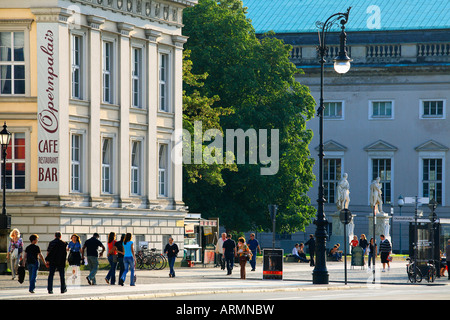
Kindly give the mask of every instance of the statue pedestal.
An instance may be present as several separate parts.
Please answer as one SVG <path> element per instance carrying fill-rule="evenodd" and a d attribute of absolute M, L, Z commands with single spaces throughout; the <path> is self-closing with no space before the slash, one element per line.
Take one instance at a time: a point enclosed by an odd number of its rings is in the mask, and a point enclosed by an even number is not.
<path fill-rule="evenodd" d="M 330 249 L 336 244 L 339 243 L 340 245 L 340 250 L 344 251 L 344 224 L 341 222 L 339 217 L 340 213 L 336 211 L 336 213 L 330 215 L 332 219 L 332 234 L 327 244 L 327 248 Z M 347 251 L 348 255 L 351 252 L 350 247 L 350 243 L 353 239 L 354 233 L 353 235 L 354 229 L 354 217 L 357 215 L 352 214 L 352 220 L 346 227 L 347 235 L 345 239 L 347 244 Z"/>
<path fill-rule="evenodd" d="M 385 238 L 388 239 L 392 246 L 392 243 L 390 235 L 390 217 L 387 213 L 381 212 L 376 214 L 375 221 L 375 237 L 376 243 L 380 243 L 380 236 L 381 234 L 385 235 Z M 368 233 L 367 240 L 369 241 L 373 236 L 373 215 L 369 215 L 368 219 L 369 221 Z"/>

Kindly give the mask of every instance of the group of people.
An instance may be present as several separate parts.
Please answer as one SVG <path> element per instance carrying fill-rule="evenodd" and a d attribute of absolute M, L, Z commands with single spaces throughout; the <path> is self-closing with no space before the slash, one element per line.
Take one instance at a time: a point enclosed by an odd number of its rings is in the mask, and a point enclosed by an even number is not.
<path fill-rule="evenodd" d="M 227 275 L 231 275 L 234 265 L 234 261 L 236 257 L 239 259 L 240 271 L 240 275 L 241 279 L 246 279 L 246 269 L 245 269 L 247 262 L 250 262 L 252 272 L 256 270 L 256 259 L 257 251 L 262 252 L 254 233 L 250 234 L 250 240 L 246 241 L 244 237 L 239 237 L 237 243 L 231 238 L 231 234 L 222 233 L 221 237 L 218 241 L 216 247 L 216 251 L 218 258 L 218 264 L 220 264 L 222 270 L 227 269 Z"/>
<path fill-rule="evenodd" d="M 55 272 L 58 271 L 60 277 L 61 289 L 61 294 L 67 291 L 65 275 L 66 259 L 72 271 L 72 280 L 79 278 L 79 268 L 83 263 L 89 267 L 90 272 L 86 279 L 89 285 L 97 285 L 96 276 L 99 265 L 99 259 L 107 250 L 107 258 L 110 265 L 109 271 L 105 278 L 106 283 L 113 285 L 116 283 L 116 277 L 117 265 L 119 268 L 118 284 L 124 286 L 128 272 L 130 271 L 130 285 L 134 286 L 136 281 L 135 272 L 135 250 L 132 233 L 122 234 L 121 239 L 117 241 L 115 232 L 110 232 L 108 238 L 107 249 L 99 239 L 99 234 L 96 233 L 82 245 L 79 237 L 76 233 L 71 236 L 71 240 L 67 243 L 61 239 L 62 236 L 60 232 L 55 232 L 55 239 L 50 242 L 47 249 L 47 254 L 45 259 L 40 248 L 37 244 L 40 237 L 36 234 L 32 234 L 29 238 L 30 244 L 24 249 L 24 245 L 18 229 L 13 229 L 10 234 L 10 242 L 7 257 L 11 262 L 12 279 L 14 280 L 18 274 L 19 266 L 27 267 L 29 274 L 29 292 L 34 294 L 36 285 L 37 274 L 41 260 L 49 270 L 47 289 L 49 294 L 53 294 L 53 280 Z M 171 236 L 164 250 L 168 257 L 170 269 L 170 277 L 175 277 L 174 266 L 175 260 L 179 251 Z"/>
<path fill-rule="evenodd" d="M 292 250 L 292 256 L 299 262 L 309 262 L 310 266 L 314 266 L 315 242 L 314 236 L 311 234 L 309 239 L 305 244 L 303 243 L 297 243 L 295 244 L 293 249 Z M 305 245 L 309 247 L 310 259 L 308 260 L 304 250 Z"/>

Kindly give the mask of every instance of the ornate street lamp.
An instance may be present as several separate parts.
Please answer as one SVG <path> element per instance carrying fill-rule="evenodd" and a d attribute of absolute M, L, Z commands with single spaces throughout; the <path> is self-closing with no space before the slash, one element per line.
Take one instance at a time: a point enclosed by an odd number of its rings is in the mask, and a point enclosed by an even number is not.
<path fill-rule="evenodd" d="M 2 132 L 0 130 L 0 143 L 2 150 L 3 161 L 2 168 L 3 186 L 2 184 L 3 190 L 3 199 L 2 214 L 0 217 L 0 229 L 10 229 L 11 224 L 10 221 L 10 217 L 6 213 L 6 165 L 7 149 L 11 139 L 11 133 L 7 130 L 7 126 L 5 121 Z"/>
<path fill-rule="evenodd" d="M 434 196 L 429 202 L 428 206 L 430 210 L 429 219 L 431 223 L 431 240 L 432 248 L 431 259 L 433 260 L 433 264 L 436 265 L 436 260 L 440 262 L 439 258 L 437 259 L 436 259 L 434 241 L 435 243 L 434 235 L 435 223 L 437 219 L 436 210 L 438 204 L 434 198 Z M 440 268 L 438 268 L 437 274 L 440 275 L 440 271 L 439 273 Z"/>
<path fill-rule="evenodd" d="M 337 13 L 332 15 L 324 22 L 316 22 L 316 26 L 319 30 L 319 45 L 317 49 L 320 57 L 321 72 L 320 79 L 320 99 L 317 114 L 319 118 L 319 176 L 318 205 L 317 218 L 314 222 L 316 225 L 316 257 L 317 261 L 313 273 L 313 284 L 328 284 L 329 280 L 329 276 L 326 266 L 326 248 L 327 228 L 328 222 L 324 213 L 324 204 L 326 201 L 324 197 L 323 172 L 323 161 L 324 155 L 323 151 L 324 147 L 323 140 L 323 122 L 324 100 L 323 96 L 324 88 L 324 68 L 325 60 L 328 50 L 326 43 L 326 36 L 329 30 L 338 22 L 341 24 L 340 45 L 340 51 L 338 57 L 333 59 L 335 71 L 341 74 L 346 73 L 350 68 L 351 59 L 347 56 L 346 47 L 346 42 L 345 25 L 348 21 L 348 17 L 351 7 L 349 7 L 345 13 Z"/>
<path fill-rule="evenodd" d="M 402 195 L 401 194 L 398 198 L 397 203 L 399 207 L 399 213 L 401 217 L 402 215 L 402 208 L 405 202 L 404 203 L 404 199 Z M 402 249 L 402 224 L 400 221 L 399 226 L 399 252 L 401 255 Z"/>

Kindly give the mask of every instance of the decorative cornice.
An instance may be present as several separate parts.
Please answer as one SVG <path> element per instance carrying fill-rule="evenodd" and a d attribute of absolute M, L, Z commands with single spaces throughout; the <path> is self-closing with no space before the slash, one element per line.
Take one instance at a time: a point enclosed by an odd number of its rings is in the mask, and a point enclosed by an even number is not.
<path fill-rule="evenodd" d="M 183 44 L 187 42 L 188 38 L 187 36 L 176 35 L 172 35 L 172 40 L 176 47 L 181 48 L 183 48 Z"/>
<path fill-rule="evenodd" d="M 21 25 L 21 26 L 26 25 L 29 30 L 31 27 L 31 25 L 34 20 L 35 19 L 0 19 L 0 25 Z"/>
<path fill-rule="evenodd" d="M 72 11 L 65 8 L 31 8 L 31 12 L 36 16 L 36 22 L 67 22 L 68 18 L 72 15 Z"/>
<path fill-rule="evenodd" d="M 155 22 L 163 23 L 179 27 L 182 27 L 182 11 L 183 7 L 193 6 L 197 2 L 184 0 L 167 0 L 163 2 L 152 0 L 75 0 L 70 0 L 71 2 L 84 5 L 88 5 L 97 8 L 135 17 Z"/>
<path fill-rule="evenodd" d="M 159 31 L 158 31 L 151 29 L 145 29 L 145 35 L 149 41 L 156 42 L 157 42 L 158 38 L 161 37 L 162 33 Z"/>
<path fill-rule="evenodd" d="M 448 151 L 449 149 L 448 147 L 434 140 L 430 140 L 422 144 L 415 148 L 415 150 L 419 152 L 430 151 Z"/>
<path fill-rule="evenodd" d="M 117 23 L 117 27 L 120 33 L 125 36 L 129 36 L 130 33 L 133 29 L 134 31 L 135 26 L 134 25 L 122 22 L 118 22 L 120 23 Z"/>
<path fill-rule="evenodd" d="M 101 24 L 102 25 L 105 21 L 105 19 L 101 17 L 93 15 L 89 15 L 87 16 L 87 20 L 88 22 L 90 27 L 94 29 L 99 29 Z"/>

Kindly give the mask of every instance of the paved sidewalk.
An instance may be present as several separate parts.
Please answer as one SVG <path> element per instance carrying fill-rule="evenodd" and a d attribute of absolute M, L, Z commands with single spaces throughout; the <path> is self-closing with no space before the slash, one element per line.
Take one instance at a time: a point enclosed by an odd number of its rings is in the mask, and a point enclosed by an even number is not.
<path fill-rule="evenodd" d="M 158 298 L 183 295 L 246 292 L 312 290 L 343 290 L 370 286 L 397 285 L 408 285 L 406 274 L 406 262 L 399 259 L 391 264 L 390 271 L 382 272 L 378 268 L 382 266 L 378 259 L 376 266 L 375 284 L 372 283 L 373 273 L 360 267 L 351 268 L 350 263 L 347 263 L 347 286 L 344 282 L 344 262 L 327 262 L 327 268 L 329 275 L 329 285 L 312 285 L 312 273 L 314 268 L 305 263 L 284 263 L 283 280 L 262 280 L 262 264 L 257 265 L 257 271 L 251 272 L 247 265 L 247 280 L 241 280 L 239 274 L 239 266 L 235 266 L 232 276 L 227 276 L 225 271 L 210 266 L 206 267 L 198 266 L 191 268 L 176 268 L 176 278 L 168 278 L 168 269 L 159 271 L 149 270 L 136 270 L 137 280 L 136 286 L 131 287 L 128 280 L 124 286 L 109 285 L 104 281 L 107 271 L 99 271 L 97 275 L 97 285 L 93 286 L 88 285 L 86 279 L 88 271 L 82 271 L 81 277 L 73 284 L 69 274 L 66 274 L 68 291 L 64 295 L 59 292 L 59 278 L 55 275 L 53 294 L 48 294 L 46 289 L 47 283 L 47 272 L 39 272 L 37 286 L 34 294 L 28 293 L 28 272 L 24 284 L 19 284 L 17 280 L 13 281 L 9 275 L 0 276 L 0 300 L 18 299 L 41 300 L 64 300 L 73 299 L 80 300 L 117 299 L 124 300 L 129 299 Z M 438 279 L 431 285 L 446 285 L 450 284 L 446 276 Z M 421 284 L 408 284 L 414 286 L 429 285 L 424 279 Z"/>

